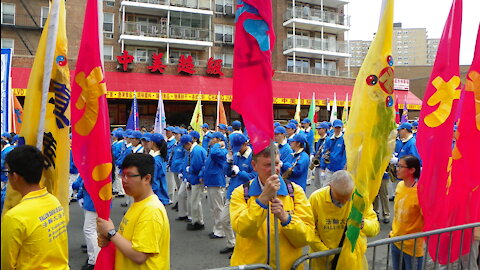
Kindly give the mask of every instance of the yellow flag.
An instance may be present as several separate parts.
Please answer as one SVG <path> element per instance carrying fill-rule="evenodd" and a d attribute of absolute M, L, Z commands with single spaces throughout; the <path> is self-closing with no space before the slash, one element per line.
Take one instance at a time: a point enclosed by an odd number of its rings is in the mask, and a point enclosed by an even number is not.
<path fill-rule="evenodd" d="M 355 182 L 355 189 L 352 199 L 352 207 L 349 217 L 346 235 L 337 269 L 365 269 L 366 262 L 365 257 L 366 243 L 365 238 L 360 231 L 363 217 L 377 195 L 382 179 L 383 174 L 391 157 L 395 141 L 395 116 L 393 90 L 393 60 L 392 55 L 393 12 L 394 0 L 383 0 L 382 8 L 378 30 L 357 77 L 353 92 L 351 109 L 347 123 L 348 127 L 344 135 L 347 155 L 347 169 L 352 175 Z"/>
<path fill-rule="evenodd" d="M 190 122 L 190 127 L 191 125 L 192 129 L 200 133 L 200 138 L 199 142 L 202 142 L 203 135 L 201 134 L 203 133 L 202 130 L 201 126 L 203 125 L 203 115 L 202 110 L 201 99 L 199 96 L 192 118 Z"/>
<path fill-rule="evenodd" d="M 295 115 L 294 118 L 299 124 L 301 120 L 301 105 L 300 94 L 299 92 L 297 102 Z"/>
<path fill-rule="evenodd" d="M 45 159 L 45 168 L 40 185 L 58 198 L 63 207 L 68 221 L 69 199 L 68 189 L 69 181 L 70 151 L 69 131 L 70 127 L 70 76 L 67 58 L 67 50 L 68 46 L 66 33 L 65 0 L 54 0 L 51 5 L 50 12 L 41 36 L 28 83 L 28 90 L 25 99 L 23 120 L 24 121 L 20 135 L 20 141 L 28 145 L 36 146 L 43 151 Z M 21 197 L 19 193 L 8 187 L 3 213 L 15 206 L 19 201 Z"/>

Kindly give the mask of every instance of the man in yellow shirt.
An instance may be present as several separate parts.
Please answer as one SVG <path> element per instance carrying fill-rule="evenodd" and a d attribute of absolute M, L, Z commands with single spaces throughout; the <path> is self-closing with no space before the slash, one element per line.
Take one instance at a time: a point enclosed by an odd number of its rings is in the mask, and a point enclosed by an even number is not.
<path fill-rule="evenodd" d="M 344 170 L 340 170 L 332 174 L 331 181 L 328 186 L 322 188 L 312 193 L 309 199 L 311 205 L 315 223 L 315 235 L 310 242 L 310 253 L 332 249 L 339 247 L 340 242 L 345 231 L 346 222 L 351 209 L 352 204 L 351 199 L 354 188 L 354 183 L 350 174 Z M 373 210 L 371 203 L 362 222 L 361 237 L 357 240 L 356 250 L 366 250 L 366 244 L 365 236 L 372 237 L 377 235 L 380 230 L 380 226 L 376 214 Z M 311 262 L 312 269 L 326 269 L 326 262 L 327 258 L 323 257 L 324 258 L 314 259 Z M 328 264 L 330 269 L 333 256 L 330 255 Z M 338 269 L 344 269 L 339 266 Z"/>
<path fill-rule="evenodd" d="M 122 174 L 122 183 L 126 193 L 134 199 L 134 202 L 126 213 L 121 222 L 117 233 L 111 219 L 107 221 L 101 218 L 97 218 L 97 230 L 99 234 L 99 246 L 104 247 L 110 241 L 116 246 L 115 269 L 125 269 L 132 270 L 139 269 L 143 270 L 150 269 L 170 269 L 170 228 L 167 214 L 164 206 L 152 190 L 152 182 L 154 174 L 154 158 L 150 155 L 137 153 L 126 156 L 121 166 Z"/>
<path fill-rule="evenodd" d="M 44 164 L 44 159 L 42 154 L 36 147 L 25 145 L 16 148 L 10 152 L 6 158 L 6 168 L 1 172 L 8 175 L 8 182 L 9 186 L 20 193 L 22 198 L 19 204 L 9 210 L 2 219 L 1 230 L 1 269 L 69 269 L 68 262 L 68 247 L 67 224 L 64 211 L 58 199 L 39 186 Z"/>
<path fill-rule="evenodd" d="M 307 245 L 309 237 L 313 236 L 314 224 L 311 209 L 302 187 L 290 182 L 286 183 L 278 174 L 280 170 L 280 161 L 278 148 L 274 146 L 276 164 L 275 169 L 277 174 L 271 175 L 271 163 L 270 152 L 272 145 L 252 157 L 252 168 L 258 173 L 258 177 L 252 180 L 247 184 L 237 187 L 231 196 L 230 213 L 232 227 L 236 233 L 236 245 L 229 264 L 233 266 L 248 264 L 263 263 L 275 267 L 276 263 L 275 259 L 280 258 L 280 269 L 289 269 L 295 260 L 302 255 L 302 248 Z M 278 218 L 280 253 L 275 257 L 274 232 L 274 217 Z"/>

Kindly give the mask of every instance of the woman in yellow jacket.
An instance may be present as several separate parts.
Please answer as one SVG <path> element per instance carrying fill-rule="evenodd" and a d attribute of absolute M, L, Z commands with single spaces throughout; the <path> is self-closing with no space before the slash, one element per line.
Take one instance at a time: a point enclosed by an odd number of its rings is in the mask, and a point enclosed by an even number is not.
<path fill-rule="evenodd" d="M 270 146 L 253 157 L 252 164 L 254 170 L 258 173 L 258 177 L 252 180 L 248 186 L 243 185 L 236 188 L 231 197 L 230 212 L 232 228 L 236 233 L 236 245 L 230 261 L 231 266 L 260 263 L 268 264 L 275 268 L 276 263 L 275 258 L 280 257 L 280 269 L 290 269 L 294 261 L 302 255 L 302 248 L 308 244 L 307 239 L 313 234 L 314 226 L 312 214 L 310 206 L 302 187 L 291 182 L 287 185 L 283 179 L 278 175 L 280 168 L 280 160 L 278 150 L 275 146 L 276 160 L 276 174 L 271 176 Z M 280 254 L 275 257 L 274 222 L 274 216 L 278 217 L 279 225 L 279 232 Z"/>
<path fill-rule="evenodd" d="M 315 235 L 310 241 L 310 253 L 332 249 L 339 247 L 342 236 L 345 232 L 345 228 L 352 204 L 351 199 L 354 188 L 354 183 L 350 174 L 346 170 L 341 170 L 334 173 L 328 186 L 322 188 L 312 193 L 309 199 L 311 205 L 315 223 Z M 363 220 L 360 235 L 357 241 L 355 252 L 355 257 L 362 261 L 356 265 L 364 265 L 364 269 L 368 268 L 364 254 L 366 250 L 366 237 L 374 237 L 380 232 L 380 226 L 376 214 L 373 210 L 373 206 L 371 203 Z M 326 269 L 328 259 L 328 269 L 331 268 L 333 256 L 311 260 L 311 269 Z M 346 266 L 343 266 L 339 264 L 336 269 L 350 269 Z"/>

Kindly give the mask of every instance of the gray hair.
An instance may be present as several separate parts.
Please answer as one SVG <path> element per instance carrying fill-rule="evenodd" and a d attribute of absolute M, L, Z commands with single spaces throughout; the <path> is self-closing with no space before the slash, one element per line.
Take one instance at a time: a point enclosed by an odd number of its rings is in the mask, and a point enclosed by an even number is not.
<path fill-rule="evenodd" d="M 352 176 L 348 171 L 344 170 L 339 170 L 334 173 L 331 177 L 330 185 L 333 190 L 338 194 L 342 196 L 344 195 L 348 195 L 352 194 L 354 188 L 354 184 Z"/>
<path fill-rule="evenodd" d="M 260 152 L 256 154 L 255 154 L 251 157 L 256 161 L 259 156 L 266 157 L 270 157 L 272 148 L 274 148 L 273 149 L 275 156 L 279 155 L 279 150 L 277 146 L 275 145 L 272 146 L 271 144 L 268 146 Z"/>

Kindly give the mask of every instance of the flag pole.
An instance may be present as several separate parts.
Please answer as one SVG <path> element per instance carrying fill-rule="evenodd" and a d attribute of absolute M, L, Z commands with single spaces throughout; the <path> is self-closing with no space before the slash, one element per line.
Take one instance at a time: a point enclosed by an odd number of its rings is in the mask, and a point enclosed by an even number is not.
<path fill-rule="evenodd" d="M 279 253 L 280 255 L 279 242 L 279 235 L 278 222 L 278 218 L 276 215 L 274 218 L 274 227 L 275 247 L 275 255 L 276 269 L 281 269 L 280 266 L 280 258 Z M 273 140 L 270 140 L 270 144 L 271 168 L 271 173 L 272 175 L 276 174 L 276 164 L 275 145 Z M 275 198 L 277 197 L 275 194 Z"/>

